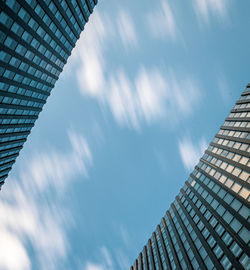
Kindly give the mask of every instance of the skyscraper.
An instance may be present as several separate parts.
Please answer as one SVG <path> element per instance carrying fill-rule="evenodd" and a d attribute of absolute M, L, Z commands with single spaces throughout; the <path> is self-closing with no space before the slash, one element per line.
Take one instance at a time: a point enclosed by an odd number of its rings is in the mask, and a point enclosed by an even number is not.
<path fill-rule="evenodd" d="M 250 83 L 246 88 L 204 154 L 170 207 L 134 263 L 130 270 L 191 269 L 250 269 L 250 216 L 250 192 L 250 111 Z"/>
<path fill-rule="evenodd" d="M 0 109 L 0 189 L 31 130 L 39 114 L 58 78 L 72 50 L 97 2 L 97 0 L 73 0 L 69 1 L 63 0 L 42 0 L 38 1 L 34 0 L 0 0 Z"/>

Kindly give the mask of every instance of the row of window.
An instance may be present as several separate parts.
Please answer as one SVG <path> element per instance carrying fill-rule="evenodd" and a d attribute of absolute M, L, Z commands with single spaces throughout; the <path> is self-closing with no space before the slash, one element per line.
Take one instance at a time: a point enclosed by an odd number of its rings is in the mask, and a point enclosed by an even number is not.
<path fill-rule="evenodd" d="M 0 171 L 0 177 L 2 177 L 4 175 L 8 174 L 8 172 L 9 172 L 11 168 L 9 168 L 9 169 L 4 171 Z M 9 167 L 9 166 L 8 165 L 8 167 Z"/>
<path fill-rule="evenodd" d="M 235 127 L 239 127 L 250 128 L 250 122 L 248 121 L 229 121 L 227 120 L 225 121 L 223 126 Z"/>
<path fill-rule="evenodd" d="M 5 146 L 1 145 L 0 146 L 0 151 L 8 149 L 10 149 L 10 150 L 15 147 L 22 146 L 23 144 L 23 142 L 18 142 L 20 143 L 15 142 L 17 143 L 14 143 L 10 145 L 3 145 Z"/>
<path fill-rule="evenodd" d="M 142 268 L 143 270 L 146 269 L 146 265 L 148 265 L 147 261 L 146 263 L 147 258 L 146 255 L 143 254 L 145 254 L 144 251 L 142 256 L 141 254 L 142 258 Z M 145 246 L 144 248 L 146 248 Z"/>
<path fill-rule="evenodd" d="M 32 128 L 30 127 L 14 127 L 16 128 L 11 128 L 1 129 L 1 133 L 0 131 L 1 134 L 8 133 L 21 132 L 28 131 Z"/>
<path fill-rule="evenodd" d="M 148 260 L 149 270 L 152 270 L 153 268 L 153 263 L 152 259 L 150 255 L 151 246 L 148 242 L 147 246 L 146 251 L 147 249 L 147 256 Z"/>
<path fill-rule="evenodd" d="M 177 231 L 179 235 L 183 245 L 185 249 L 185 252 L 189 258 L 192 265 L 195 270 L 201 269 L 196 259 L 189 243 L 182 228 L 179 223 L 176 217 L 176 215 L 172 209 L 172 207 L 169 212 L 170 212 L 171 216 Z M 203 257 L 205 260 L 205 255 L 206 254 L 202 253 L 204 255 Z"/>
<path fill-rule="evenodd" d="M 0 68 L 0 76 L 4 77 L 10 80 L 12 80 L 18 83 L 22 83 L 22 84 L 30 86 L 39 89 L 38 86 L 40 83 L 40 90 L 42 89 L 43 83 L 40 82 L 25 76 L 24 76 L 17 72 L 12 71 L 8 69 Z M 42 71 L 38 70 L 37 71 L 41 77 L 38 78 L 44 81 L 50 81 L 47 86 L 50 90 L 51 89 L 56 81 L 57 80 L 53 79 L 46 74 L 41 72 Z M 53 81 L 53 84 L 50 83 Z"/>
<path fill-rule="evenodd" d="M 163 250 L 162 243 L 161 245 L 160 237 L 157 229 L 155 232 L 156 233 L 156 237 L 158 248 L 160 254 L 162 265 L 164 270 L 167 269 L 167 265 Z"/>
<path fill-rule="evenodd" d="M 140 255 L 137 262 L 138 262 L 138 269 L 142 269 L 141 260 L 140 259 Z"/>
<path fill-rule="evenodd" d="M 214 168 L 202 162 L 201 161 L 198 165 L 202 170 L 213 177 L 221 183 L 232 190 L 234 192 L 240 195 L 242 198 L 250 200 L 249 199 L 249 190 L 245 187 L 244 187 L 238 182 L 215 170 Z M 244 173 L 243 175 L 245 175 Z"/>
<path fill-rule="evenodd" d="M 225 146 L 239 150 L 246 152 L 249 152 L 250 154 L 250 149 L 249 144 L 242 143 L 231 140 L 223 139 L 215 137 L 213 141 L 214 143 Z"/>
<path fill-rule="evenodd" d="M 250 108 L 250 103 L 244 103 L 242 104 L 236 104 L 234 107 L 234 109 L 241 109 Z"/>
<path fill-rule="evenodd" d="M 12 119 L 7 118 L 5 119 L 0 119 L 0 124 L 29 124 L 34 123 L 36 119 L 28 119 L 22 118 L 18 119 L 16 118 Z"/>
<path fill-rule="evenodd" d="M 0 143 L 14 140 L 24 139 L 28 136 L 26 135 L 11 135 L 7 137 L 0 138 Z"/>
<path fill-rule="evenodd" d="M 165 218 L 167 226 L 171 239 L 173 243 L 174 248 L 178 258 L 178 260 L 182 268 L 183 269 L 187 269 L 187 266 L 184 260 L 182 252 L 180 247 L 177 241 L 176 234 L 175 236 L 174 230 L 170 222 L 169 218 L 165 215 Z M 172 209 L 169 210 L 170 214 L 171 214 Z"/>
<path fill-rule="evenodd" d="M 250 94 L 246 94 L 248 95 L 243 95 L 245 96 L 242 95 L 239 100 L 245 100 L 250 99 Z"/>
<path fill-rule="evenodd" d="M 238 113 L 234 112 L 231 112 L 228 116 L 228 117 L 233 118 L 243 118 L 250 117 L 250 112 L 236 112 Z"/>
<path fill-rule="evenodd" d="M 43 103 L 40 103 L 32 101 L 21 99 L 19 99 L 11 97 L 4 96 L 0 96 L 0 102 L 6 104 L 11 104 L 25 106 L 33 107 L 37 108 L 41 108 L 43 107 Z"/>
<path fill-rule="evenodd" d="M 208 148 L 208 150 L 216 154 L 224 157 L 230 160 L 232 160 L 246 166 L 250 167 L 250 159 L 248 157 L 238 154 L 235 153 L 230 151 L 224 150 L 220 148 L 215 147 L 210 145 Z"/>
<path fill-rule="evenodd" d="M 163 238 L 164 242 L 168 255 L 171 267 L 173 268 L 171 269 L 176 269 L 177 267 L 175 263 L 172 251 L 170 247 L 170 244 L 167 237 L 167 234 L 165 226 L 164 227 L 162 220 L 160 224 L 161 231 Z"/>
<path fill-rule="evenodd" d="M 220 129 L 218 133 L 220 135 L 228 136 L 233 137 L 239 138 L 248 139 L 250 140 L 250 133 L 248 132 L 234 131 L 232 130 Z"/>
<path fill-rule="evenodd" d="M 19 149 L 15 150 L 14 150 L 4 153 L 0 153 L 0 158 L 1 158 L 11 155 L 18 153 L 19 153 Z"/>
<path fill-rule="evenodd" d="M 5 167 L 5 165 L 1 165 L 4 164 L 12 161 L 13 163 L 16 158 L 17 157 L 11 157 L 9 158 L 8 158 L 4 160 L 0 160 L 0 167 L 3 168 Z"/>
<path fill-rule="evenodd" d="M 11 109 L 3 108 L 0 107 L 0 114 L 4 114 L 17 115 L 23 115 L 38 116 L 39 112 L 40 111 L 27 110 L 19 109 L 9 108 Z"/>
<path fill-rule="evenodd" d="M 155 243 L 153 238 L 152 236 L 151 242 L 152 250 L 154 261 L 154 265 L 156 270 L 160 270 L 160 265 L 159 267 L 160 262 L 158 260 L 156 252 L 156 248 Z"/>
<path fill-rule="evenodd" d="M 0 170 L 2 171 L 10 167 L 12 165 L 8 164 L 5 164 L 0 166 Z M 6 162 L 5 161 L 5 163 L 6 163 Z M 6 175 L 6 172 L 5 173 Z"/>
<path fill-rule="evenodd" d="M 202 158 L 202 159 L 207 161 L 219 168 L 223 169 L 222 170 L 227 172 L 234 176 L 238 177 L 244 181 L 248 181 L 250 176 L 249 173 L 234 165 L 230 164 L 230 159 L 229 162 L 223 161 L 222 159 L 214 157 L 210 155 L 206 154 L 204 154 Z M 231 155 L 229 152 L 227 153 L 226 150 L 222 150 L 225 152 L 221 152 L 226 154 L 230 157 Z M 215 171 L 217 172 L 218 171 L 214 169 L 214 171 Z M 214 174 L 216 173 L 211 172 Z M 243 160 L 245 159 L 243 158 L 242 158 Z"/>
<path fill-rule="evenodd" d="M 46 101 L 48 95 L 46 95 L 30 90 L 19 87 L 5 83 L 1 83 L 0 81 L 0 89 L 3 91 L 14 93 L 15 93 L 21 96 L 25 96 L 35 98 Z"/>

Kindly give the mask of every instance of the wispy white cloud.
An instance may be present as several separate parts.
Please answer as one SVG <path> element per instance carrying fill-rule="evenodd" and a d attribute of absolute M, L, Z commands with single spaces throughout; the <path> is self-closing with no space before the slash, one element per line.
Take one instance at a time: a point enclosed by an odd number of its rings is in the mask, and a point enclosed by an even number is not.
<path fill-rule="evenodd" d="M 195 168 L 194 167 L 198 162 L 200 158 L 204 152 L 208 145 L 205 139 L 206 138 L 203 138 L 196 143 L 195 145 L 188 135 L 180 140 L 179 141 L 178 146 L 180 155 L 183 163 L 187 170 L 191 170 Z"/>
<path fill-rule="evenodd" d="M 112 72 L 110 69 L 108 75 L 105 68 L 108 64 L 105 54 L 106 46 L 114 32 L 113 30 L 107 32 L 105 25 L 111 25 L 112 29 L 112 24 L 109 18 L 95 12 L 85 30 L 87 34 L 81 37 L 79 44 L 77 46 L 77 52 L 80 63 L 77 69 L 77 79 L 81 93 L 85 96 L 93 97 L 101 105 L 109 108 L 118 124 L 139 130 L 143 124 L 151 124 L 163 118 L 163 117 L 169 121 L 178 121 L 183 117 L 188 116 L 200 99 L 201 93 L 199 86 L 196 80 L 189 76 L 178 76 L 174 70 L 162 70 L 158 68 L 148 67 L 141 65 L 134 77 L 129 76 L 123 67 L 118 68 Z"/>
<path fill-rule="evenodd" d="M 30 269 L 30 261 L 27 253 L 22 243 L 18 237 L 14 234 L 5 228 L 5 225 L 1 225 L 3 226 L 0 226 L 0 250 L 3 252 L 0 252 L 0 269 L 5 270 L 23 270 Z"/>
<path fill-rule="evenodd" d="M 106 246 L 102 246 L 98 251 L 98 262 L 95 262 L 87 261 L 82 268 L 84 270 L 113 270 L 114 268 L 114 262 L 109 250 L 108 250 Z"/>
<path fill-rule="evenodd" d="M 130 243 L 130 236 L 126 227 L 124 226 L 126 225 L 120 225 L 119 229 L 119 233 L 122 240 L 126 247 L 129 247 Z"/>
<path fill-rule="evenodd" d="M 113 262 L 111 255 L 107 248 L 108 247 L 103 246 L 101 249 L 101 253 L 104 259 L 104 261 L 106 269 L 112 270 L 113 268 L 114 263 Z"/>
<path fill-rule="evenodd" d="M 224 22 L 226 22 L 228 18 L 228 12 L 231 1 L 229 0 L 193 0 L 193 6 L 195 11 L 198 18 L 201 23 L 209 23 L 211 19 L 211 17 L 216 17 L 219 21 Z"/>
<path fill-rule="evenodd" d="M 137 37 L 135 27 L 132 19 L 129 13 L 122 10 L 118 13 L 117 24 L 117 29 L 120 36 L 122 42 L 126 49 L 127 48 L 132 47 L 136 47 L 137 45 Z"/>
<path fill-rule="evenodd" d="M 115 255 L 116 256 L 117 264 L 119 265 L 119 269 L 124 270 L 126 270 L 130 268 L 131 264 L 130 260 L 128 256 L 121 248 L 117 248 Z"/>
<path fill-rule="evenodd" d="M 86 266 L 85 266 L 84 270 L 105 270 L 102 265 L 98 264 L 90 263 L 92 262 L 87 262 Z"/>
<path fill-rule="evenodd" d="M 103 56 L 103 52 L 104 48 L 103 45 L 104 41 L 110 32 L 113 28 L 110 22 L 105 15 L 100 16 L 98 12 L 95 12 L 90 19 L 89 23 L 86 26 L 77 44 L 76 49 L 74 53 L 76 57 L 75 58 L 80 61 L 80 67 L 77 71 L 77 78 L 78 82 L 81 86 L 82 93 L 96 98 L 101 98 L 102 94 L 103 85 L 105 85 L 105 76 L 104 72 L 106 64 Z"/>
<path fill-rule="evenodd" d="M 32 155 L 26 161 L 17 179 L 9 178 L 4 189 L 1 193 L 0 204 L 0 247 L 1 251 L 0 258 L 0 269 L 7 270 L 27 270 L 32 269 L 31 261 L 29 256 L 27 243 L 29 243 L 34 251 L 35 256 L 41 269 L 58 269 L 67 255 L 68 243 L 65 230 L 70 224 L 71 216 L 62 202 L 65 194 L 65 189 L 75 176 L 80 175 L 87 177 L 87 167 L 92 161 L 91 153 L 87 143 L 83 137 L 71 130 L 69 137 L 72 148 L 70 152 L 60 152 L 53 150 Z"/>
<path fill-rule="evenodd" d="M 147 17 L 147 22 L 151 33 L 153 37 L 161 39 L 165 39 L 168 38 L 172 40 L 173 41 L 175 41 L 177 37 L 178 31 L 174 14 L 172 9 L 169 4 L 167 0 L 162 0 L 161 2 L 161 6 L 156 10 L 151 12 Z"/>
<path fill-rule="evenodd" d="M 158 70 L 148 71 L 146 69 L 142 68 L 136 76 L 135 80 L 131 81 L 123 70 L 120 71 L 111 78 L 110 83 L 110 90 L 107 94 L 106 101 L 110 108 L 115 118 L 119 124 L 133 127 L 139 129 L 142 122 L 150 123 L 156 119 L 163 116 L 164 111 L 164 107 L 162 103 L 164 101 L 165 91 L 165 81 Z"/>
<path fill-rule="evenodd" d="M 106 246 L 102 246 L 101 248 L 97 249 L 97 253 L 96 254 L 98 259 L 94 261 L 88 261 L 84 263 L 80 266 L 80 269 L 85 270 L 113 270 L 117 269 L 124 270 L 129 269 L 130 265 L 130 262 L 128 256 L 123 249 L 124 248 L 118 247 L 114 248 L 112 254 L 110 251 Z"/>
<path fill-rule="evenodd" d="M 189 115 L 195 107 L 200 99 L 201 95 L 197 82 L 190 77 L 179 79 L 173 71 L 169 71 L 163 72 L 157 68 L 149 69 L 142 67 L 136 75 L 134 80 L 130 80 L 124 71 L 120 71 L 111 80 L 111 85 L 106 99 L 113 114 L 118 123 L 122 125 L 126 125 L 138 129 L 144 123 L 151 124 L 160 120 L 164 119 L 172 122 L 177 121 L 181 118 Z"/>

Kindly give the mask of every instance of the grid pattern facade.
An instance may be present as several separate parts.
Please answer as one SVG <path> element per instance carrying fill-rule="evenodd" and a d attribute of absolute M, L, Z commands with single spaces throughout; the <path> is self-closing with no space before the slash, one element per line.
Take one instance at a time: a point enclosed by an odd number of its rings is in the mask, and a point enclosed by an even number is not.
<path fill-rule="evenodd" d="M 130 270 L 195 269 L 250 269 L 250 222 L 250 191 L 250 97 L 250 83 L 246 88 L 204 154 L 170 207 L 134 263 Z"/>
<path fill-rule="evenodd" d="M 0 189 L 33 126 L 39 114 L 58 78 L 72 50 L 97 2 L 97 0 L 73 0 L 69 1 L 63 0 L 0 0 Z"/>

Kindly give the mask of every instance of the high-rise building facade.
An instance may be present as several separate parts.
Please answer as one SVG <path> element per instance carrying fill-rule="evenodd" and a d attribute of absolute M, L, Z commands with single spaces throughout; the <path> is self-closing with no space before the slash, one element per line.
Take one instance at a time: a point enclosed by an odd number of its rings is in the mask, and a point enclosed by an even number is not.
<path fill-rule="evenodd" d="M 68 1 L 64 0 L 0 0 L 0 189 L 33 126 L 36 120 L 68 58 L 95 5 L 97 4 L 97 0 L 72 0 Z"/>
<path fill-rule="evenodd" d="M 250 86 L 249 83 L 241 96 L 209 146 L 170 207 L 134 263 L 130 270 L 195 269 L 233 269 L 237 270 L 250 269 L 250 195 L 249 191 L 250 187 Z"/>

